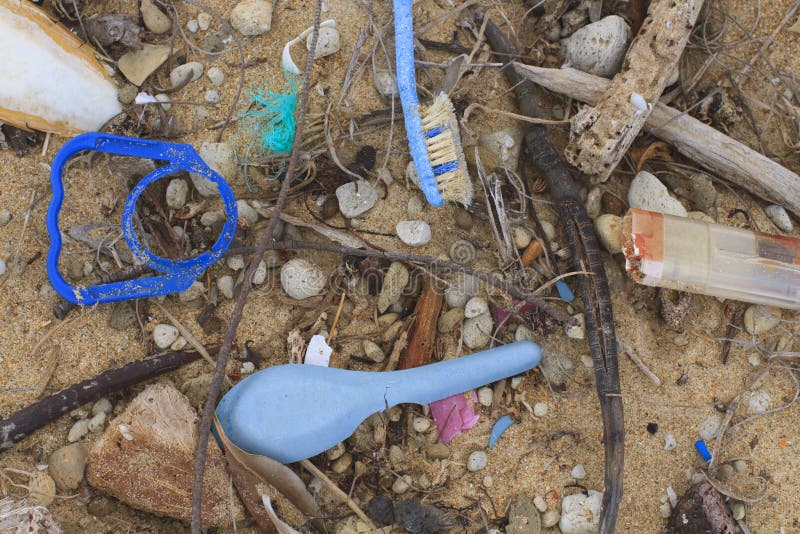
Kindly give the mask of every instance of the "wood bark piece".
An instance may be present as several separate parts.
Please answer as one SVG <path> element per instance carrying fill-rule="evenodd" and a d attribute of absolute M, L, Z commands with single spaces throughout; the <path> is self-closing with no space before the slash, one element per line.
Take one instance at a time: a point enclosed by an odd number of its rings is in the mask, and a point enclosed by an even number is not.
<path fill-rule="evenodd" d="M 760 197 L 783 206 L 800 217 L 800 176 L 752 149 L 717 130 L 674 108 L 658 103 L 647 120 L 645 127 L 650 133 L 674 146 L 684 155 L 721 177 Z M 608 80 L 573 69 L 551 69 L 537 67 L 516 63 L 516 71 L 522 76 L 550 90 L 590 103 L 598 101 L 609 84 Z"/>
<path fill-rule="evenodd" d="M 110 422 L 107 429 L 91 450 L 86 470 L 86 480 L 92 486 L 138 509 L 186 521 L 190 520 L 193 473 L 193 457 L 195 449 L 198 417 L 187 398 L 171 385 L 162 383 L 149 386 L 132 401 L 122 414 Z M 244 511 L 239 500 L 231 496 L 231 480 L 226 471 L 222 453 L 214 440 L 208 444 L 207 454 L 208 464 L 204 478 L 202 519 L 205 525 L 223 527 L 244 519 Z"/>
<path fill-rule="evenodd" d="M 606 181 L 619 162 L 624 156 L 649 117 L 654 103 L 658 101 L 683 51 L 703 4 L 703 0 L 654 0 L 650 5 L 649 14 L 629 49 L 621 70 L 613 79 L 600 101 L 595 107 L 582 110 L 573 118 L 573 137 L 565 150 L 565 159 L 596 181 Z"/>
<path fill-rule="evenodd" d="M 408 369 L 421 366 L 430 363 L 436 338 L 438 318 L 443 304 L 443 293 L 435 288 L 431 281 L 427 280 L 424 285 L 422 293 L 417 302 L 415 308 L 416 319 L 411 331 L 407 347 L 400 357 L 398 369 Z"/>

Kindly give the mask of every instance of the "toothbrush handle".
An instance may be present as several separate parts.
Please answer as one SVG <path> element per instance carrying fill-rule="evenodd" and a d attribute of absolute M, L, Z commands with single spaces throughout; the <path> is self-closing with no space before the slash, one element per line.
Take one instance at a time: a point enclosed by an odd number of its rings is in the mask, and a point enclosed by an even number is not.
<path fill-rule="evenodd" d="M 383 383 L 384 387 L 384 397 L 389 406 L 405 403 L 427 404 L 532 369 L 541 361 L 541 348 L 531 341 L 520 341 L 455 359 L 411 369 L 386 373 Z"/>

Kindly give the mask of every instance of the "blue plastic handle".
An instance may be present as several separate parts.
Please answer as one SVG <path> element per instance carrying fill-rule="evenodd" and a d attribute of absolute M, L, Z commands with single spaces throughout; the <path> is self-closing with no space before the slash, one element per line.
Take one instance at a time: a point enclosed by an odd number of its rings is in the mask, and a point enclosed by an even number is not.
<path fill-rule="evenodd" d="M 185 290 L 210 266 L 220 259 L 231 243 L 236 231 L 238 215 L 234 193 L 225 180 L 205 163 L 190 145 L 131 138 L 101 133 L 87 133 L 75 137 L 64 145 L 54 158 L 51 169 L 52 198 L 47 215 L 47 226 L 51 241 L 47 261 L 47 270 L 52 286 L 65 299 L 76 304 L 91 305 L 98 303 L 135 299 L 177 293 Z M 77 153 L 85 150 L 95 151 L 169 162 L 147 175 L 133 188 L 126 201 L 122 215 L 122 232 L 134 259 L 163 274 L 141 279 L 83 287 L 74 287 L 62 276 L 57 266 L 62 247 L 62 238 L 58 220 L 64 197 L 63 170 L 68 160 Z M 133 217 L 137 201 L 148 185 L 182 170 L 201 175 L 215 183 L 222 198 L 227 218 L 220 235 L 209 251 L 188 260 L 174 261 L 155 255 L 143 246 L 134 230 Z"/>
<path fill-rule="evenodd" d="M 530 341 L 522 341 L 451 360 L 406 370 L 389 372 L 362 372 L 308 365 L 283 365 L 271 367 L 254 374 L 235 385 L 221 400 L 216 410 L 219 422 L 228 438 L 237 446 L 247 452 L 267 456 L 284 463 L 299 461 L 323 452 L 351 435 L 358 425 L 370 415 L 401 403 L 427 404 L 531 369 L 540 363 L 541 353 L 539 346 Z"/>

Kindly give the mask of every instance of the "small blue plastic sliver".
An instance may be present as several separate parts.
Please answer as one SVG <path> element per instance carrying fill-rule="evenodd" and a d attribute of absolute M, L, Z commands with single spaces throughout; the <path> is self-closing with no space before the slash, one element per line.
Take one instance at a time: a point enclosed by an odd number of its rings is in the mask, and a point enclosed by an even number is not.
<path fill-rule="evenodd" d="M 497 421 L 494 425 L 490 434 L 489 442 L 488 446 L 491 449 L 501 436 L 513 423 L 513 421 L 510 416 L 506 415 Z"/>
<path fill-rule="evenodd" d="M 697 451 L 703 459 L 703 460 L 708 462 L 712 459 L 712 455 L 709 451 L 706 444 L 703 440 L 699 440 L 695 442 L 695 447 Z"/>
<path fill-rule="evenodd" d="M 567 302 L 571 302 L 575 299 L 574 294 L 568 285 L 564 280 L 558 280 L 556 283 L 556 288 L 558 292 L 561 299 Z"/>

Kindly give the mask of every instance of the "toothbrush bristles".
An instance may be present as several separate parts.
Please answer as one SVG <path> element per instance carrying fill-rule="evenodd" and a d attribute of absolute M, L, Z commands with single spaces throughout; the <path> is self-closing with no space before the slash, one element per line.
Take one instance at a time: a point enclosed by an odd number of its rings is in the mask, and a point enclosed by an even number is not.
<path fill-rule="evenodd" d="M 420 115 L 430 162 L 435 174 L 437 185 L 442 199 L 446 201 L 455 201 L 467 206 L 472 202 L 472 184 L 469 176 L 460 141 L 460 134 L 452 103 L 445 93 L 441 93 L 435 99 L 432 105 L 426 109 L 422 109 Z"/>

